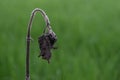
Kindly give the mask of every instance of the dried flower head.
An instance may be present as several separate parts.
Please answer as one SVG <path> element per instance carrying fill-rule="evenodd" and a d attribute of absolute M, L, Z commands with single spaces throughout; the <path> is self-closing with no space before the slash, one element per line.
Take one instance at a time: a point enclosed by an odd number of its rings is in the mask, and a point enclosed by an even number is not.
<path fill-rule="evenodd" d="M 48 61 L 48 63 L 51 61 L 49 61 L 51 57 L 51 49 L 56 49 L 54 46 L 54 45 L 57 40 L 57 38 L 54 32 L 52 31 L 49 32 L 45 34 L 44 34 L 38 38 L 39 47 L 41 51 L 39 57 L 42 56 L 42 58 Z"/>

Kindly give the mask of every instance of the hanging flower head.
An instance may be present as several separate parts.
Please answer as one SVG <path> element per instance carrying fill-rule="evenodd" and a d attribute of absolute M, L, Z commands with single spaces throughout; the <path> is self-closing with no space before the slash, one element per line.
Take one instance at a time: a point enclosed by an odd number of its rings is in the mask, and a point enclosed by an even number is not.
<path fill-rule="evenodd" d="M 57 40 L 57 38 L 55 34 L 52 30 L 48 30 L 48 32 L 43 34 L 43 35 L 38 38 L 39 47 L 41 51 L 39 57 L 42 56 L 42 59 L 44 59 L 48 61 L 48 64 L 50 62 L 51 54 L 51 49 L 56 49 L 56 47 L 54 47 L 54 45 Z"/>

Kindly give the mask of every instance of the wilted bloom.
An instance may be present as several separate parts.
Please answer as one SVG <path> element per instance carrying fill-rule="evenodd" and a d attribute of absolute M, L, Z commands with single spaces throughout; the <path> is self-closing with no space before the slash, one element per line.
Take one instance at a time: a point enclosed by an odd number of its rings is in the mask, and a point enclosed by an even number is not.
<path fill-rule="evenodd" d="M 48 61 L 48 63 L 51 61 L 49 61 L 51 57 L 51 49 L 55 49 L 54 45 L 57 40 L 57 38 L 54 32 L 53 31 L 45 34 L 44 34 L 38 38 L 39 47 L 41 51 L 39 57 L 42 56 L 42 58 Z"/>

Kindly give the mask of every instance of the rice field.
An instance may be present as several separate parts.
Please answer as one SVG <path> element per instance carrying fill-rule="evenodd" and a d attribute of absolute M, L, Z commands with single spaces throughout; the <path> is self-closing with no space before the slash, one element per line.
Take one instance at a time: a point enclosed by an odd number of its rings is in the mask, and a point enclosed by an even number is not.
<path fill-rule="evenodd" d="M 35 8 L 40 8 L 44 10 L 47 14 L 50 20 L 52 28 L 57 35 L 58 36 L 58 40 L 56 44 L 58 48 L 57 50 L 52 50 L 52 57 L 49 65 L 46 61 L 38 57 L 39 53 L 39 48 L 37 40 L 41 34 L 44 28 L 45 24 L 43 17 L 39 14 L 36 14 L 33 24 L 31 34 L 33 39 L 35 40 L 31 41 L 30 66 L 30 72 L 31 80 L 120 80 L 120 0 L 1 0 L 0 3 L 0 80 L 25 80 L 25 66 L 26 44 L 26 39 L 27 27 L 31 12 Z"/>

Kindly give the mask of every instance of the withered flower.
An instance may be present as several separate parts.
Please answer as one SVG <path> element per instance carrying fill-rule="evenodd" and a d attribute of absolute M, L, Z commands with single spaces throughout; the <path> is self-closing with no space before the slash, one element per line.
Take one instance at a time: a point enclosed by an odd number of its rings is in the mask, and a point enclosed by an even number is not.
<path fill-rule="evenodd" d="M 49 62 L 47 63 L 51 62 L 49 61 L 51 57 L 51 49 L 56 49 L 54 46 L 54 45 L 57 40 L 57 38 L 54 32 L 52 32 L 54 31 L 50 32 L 46 34 L 44 34 L 38 38 L 39 47 L 41 51 L 39 56 L 37 57 L 43 56 L 41 57 Z"/>
<path fill-rule="evenodd" d="M 56 35 L 55 34 L 52 30 L 52 28 L 51 28 L 49 19 L 45 12 L 41 9 L 37 8 L 36 8 L 32 11 L 28 25 L 27 35 L 26 42 L 27 43 L 26 46 L 26 80 L 30 80 L 30 71 L 29 70 L 30 60 L 29 56 L 30 58 L 30 46 L 31 36 L 30 32 L 31 34 L 31 30 L 33 19 L 34 17 L 37 12 L 40 12 L 44 19 L 46 24 L 46 26 L 44 30 L 43 35 L 38 38 L 39 47 L 41 52 L 40 53 L 39 57 L 42 56 L 42 58 L 48 61 L 48 63 L 51 61 L 49 61 L 51 57 L 51 49 L 55 49 L 54 45 L 57 39 Z M 47 29 L 47 33 L 46 31 Z"/>

